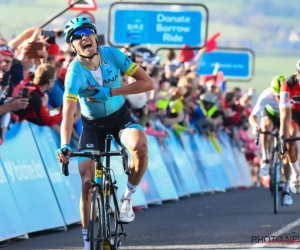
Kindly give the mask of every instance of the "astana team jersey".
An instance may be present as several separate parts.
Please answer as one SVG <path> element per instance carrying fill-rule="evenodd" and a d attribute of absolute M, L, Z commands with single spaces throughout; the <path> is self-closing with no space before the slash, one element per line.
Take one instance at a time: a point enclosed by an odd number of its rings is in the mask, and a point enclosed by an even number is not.
<path fill-rule="evenodd" d="M 138 69 L 138 65 L 134 63 L 123 53 L 118 49 L 106 46 L 99 46 L 98 49 L 101 59 L 100 70 L 97 74 L 86 68 L 80 63 L 77 56 L 69 66 L 68 69 L 65 80 L 65 84 L 64 99 L 76 102 L 79 99 L 82 115 L 89 119 L 95 119 L 105 117 L 119 110 L 123 105 L 125 101 L 124 97 L 122 95 L 114 96 L 103 102 L 88 102 L 86 97 L 90 97 L 98 93 L 95 91 L 89 91 L 89 87 L 101 86 L 109 88 L 118 88 L 121 86 L 120 71 L 131 77 Z M 98 75 L 100 77 L 94 77 Z"/>

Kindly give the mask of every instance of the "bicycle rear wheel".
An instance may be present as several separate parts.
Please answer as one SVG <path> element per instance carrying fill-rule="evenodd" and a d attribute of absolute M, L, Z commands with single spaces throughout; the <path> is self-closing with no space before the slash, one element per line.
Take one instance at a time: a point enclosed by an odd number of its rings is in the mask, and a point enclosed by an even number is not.
<path fill-rule="evenodd" d="M 89 228 L 90 249 L 93 250 L 103 250 L 103 238 L 105 215 L 103 197 L 101 197 L 99 191 L 99 187 L 95 186 L 93 189 L 92 193 L 92 197 L 90 209 Z"/>

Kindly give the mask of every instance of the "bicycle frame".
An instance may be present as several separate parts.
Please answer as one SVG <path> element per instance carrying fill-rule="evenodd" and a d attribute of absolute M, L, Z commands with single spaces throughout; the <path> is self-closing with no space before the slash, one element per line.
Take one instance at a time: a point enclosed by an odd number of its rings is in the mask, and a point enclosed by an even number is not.
<path fill-rule="evenodd" d="M 70 153 L 70 157 L 86 157 L 91 159 L 95 161 L 95 172 L 94 179 L 90 187 L 93 191 L 96 186 L 97 193 L 101 195 L 98 197 L 102 200 L 100 202 L 103 209 L 101 216 L 101 220 L 102 224 L 100 224 L 98 231 L 101 227 L 103 238 L 99 239 L 104 244 L 112 239 L 111 220 L 110 216 L 112 213 L 110 202 L 111 195 L 113 197 L 113 201 L 115 205 L 115 226 L 114 245 L 114 249 L 118 248 L 117 244 L 119 244 L 119 236 L 122 235 L 127 235 L 123 231 L 123 224 L 127 223 L 122 223 L 118 220 L 119 212 L 118 203 L 115 190 L 117 189 L 115 180 L 114 183 L 111 176 L 110 159 L 111 156 L 121 156 L 124 170 L 127 175 L 130 175 L 130 171 L 128 167 L 128 156 L 125 148 L 123 148 L 119 151 L 111 151 L 111 142 L 113 138 L 110 134 L 106 134 L 105 152 L 96 151 L 88 152 L 78 152 Z M 68 163 L 63 163 L 62 171 L 64 175 L 69 176 L 68 167 Z M 106 163 L 104 168 L 102 161 L 103 157 L 106 157 Z M 121 232 L 120 235 L 118 230 L 119 226 L 121 227 Z M 95 240 L 89 238 L 89 233 L 87 241 Z M 67 152 L 62 152 L 65 154 Z"/>
<path fill-rule="evenodd" d="M 261 132 L 261 131 L 257 134 L 256 141 L 256 145 L 258 145 L 259 137 L 259 133 L 272 135 L 273 138 L 271 142 L 269 147 L 269 151 L 271 154 L 271 158 L 269 172 L 271 177 L 270 180 L 270 187 L 271 193 L 273 197 L 273 204 L 274 214 L 277 214 L 278 208 L 278 193 L 280 192 L 281 178 L 281 172 L 282 162 L 278 154 L 280 153 L 279 150 L 279 138 L 278 140 L 279 135 L 278 130 L 275 130 L 271 132 Z"/>

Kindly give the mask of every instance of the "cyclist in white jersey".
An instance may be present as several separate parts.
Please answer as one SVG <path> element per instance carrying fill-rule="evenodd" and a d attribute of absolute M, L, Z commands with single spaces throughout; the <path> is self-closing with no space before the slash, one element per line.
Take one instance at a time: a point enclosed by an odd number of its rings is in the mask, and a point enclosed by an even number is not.
<path fill-rule="evenodd" d="M 279 129 L 280 126 L 279 97 L 281 83 L 285 80 L 285 77 L 280 75 L 273 78 L 271 82 L 271 87 L 265 89 L 259 97 L 256 104 L 253 109 L 249 117 L 249 122 L 252 128 L 254 133 L 256 133 L 259 131 L 266 132 L 270 132 L 275 128 Z M 268 187 L 270 183 L 269 169 L 270 157 L 268 149 L 269 149 L 270 142 L 271 136 L 263 134 L 260 134 L 260 142 L 262 154 L 262 164 L 260 168 L 261 181 L 264 186 Z M 290 182 L 291 172 L 289 164 L 286 158 L 283 162 L 286 181 L 283 190 L 283 194 L 282 201 L 284 205 L 292 205 L 293 201 L 290 192 Z M 261 117 L 259 124 L 259 117 Z"/>

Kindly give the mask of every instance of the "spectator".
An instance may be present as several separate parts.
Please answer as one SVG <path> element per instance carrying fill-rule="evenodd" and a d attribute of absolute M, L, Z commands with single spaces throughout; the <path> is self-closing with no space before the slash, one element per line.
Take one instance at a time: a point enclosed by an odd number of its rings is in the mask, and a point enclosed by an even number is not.
<path fill-rule="evenodd" d="M 64 55 L 63 67 L 65 68 L 69 68 L 68 67 L 75 58 L 76 57 L 76 53 L 73 51 L 66 51 Z"/>
<path fill-rule="evenodd" d="M 49 97 L 49 105 L 53 108 L 59 108 L 62 106 L 63 102 L 64 85 L 65 77 L 67 70 L 66 68 L 61 68 L 59 71 L 58 75 L 55 80 L 54 83 L 52 90 L 47 92 L 47 94 Z"/>
<path fill-rule="evenodd" d="M 76 57 L 76 53 L 75 52 L 67 51 L 64 58 L 58 60 L 62 60 L 62 67 L 58 68 L 56 64 L 56 68 L 57 70 L 56 77 L 52 91 L 47 93 L 49 97 L 49 105 L 53 108 L 58 108 L 62 106 L 63 102 L 64 83 L 67 70 L 67 69 L 70 64 L 74 59 Z"/>
<path fill-rule="evenodd" d="M 0 49 L 0 55 L 1 53 L 0 62 L 0 69 L 4 74 L 1 84 L 1 99 L 3 100 L 8 97 L 11 97 L 14 87 L 13 83 L 9 80 L 11 79 L 10 71 L 12 64 L 12 63 L 14 56 L 13 51 L 7 46 L 1 46 Z"/>
<path fill-rule="evenodd" d="M 11 79 L 10 71 L 14 55 L 12 51 L 8 46 L 5 45 L 0 47 L 0 69 L 1 73 L 0 90 L 0 103 L 2 106 L 7 99 L 8 98 L 12 96 L 14 86 L 10 79 Z M 1 143 L 4 142 L 5 138 L 6 131 L 10 121 L 11 117 L 10 113 L 8 112 L 3 114 L 0 117 L 0 127 L 1 131 L 0 136 L 2 140 Z"/>
<path fill-rule="evenodd" d="M 222 107 L 224 114 L 225 118 L 225 122 L 224 124 L 225 126 L 229 126 L 231 125 L 236 126 L 240 125 L 242 113 L 242 109 L 240 105 L 237 101 L 238 101 L 239 92 L 233 91 L 228 91 L 225 93 L 225 97 L 222 103 Z"/>
<path fill-rule="evenodd" d="M 127 103 L 133 114 L 134 115 L 136 116 L 140 124 L 145 127 L 148 120 L 147 116 L 148 114 L 148 109 L 147 104 L 148 98 L 147 93 L 141 93 L 139 94 L 135 94 L 127 95 L 126 97 Z M 134 79 L 130 77 L 128 79 L 128 83 L 130 84 L 132 83 Z"/>
<path fill-rule="evenodd" d="M 35 124 L 42 126 L 52 126 L 56 125 L 60 123 L 62 119 L 62 113 L 60 110 L 58 114 L 51 117 L 47 109 L 47 105 L 46 98 L 44 93 L 51 90 L 54 84 L 55 70 L 54 66 L 47 64 L 42 64 L 37 67 L 34 77 L 33 82 L 31 82 L 20 84 L 16 87 L 14 92 L 14 96 L 18 95 L 21 88 L 27 88 L 29 93 L 29 104 L 25 110 L 19 110 L 14 112 L 19 116 L 21 121 L 26 120 Z"/>
<path fill-rule="evenodd" d="M 197 127 L 199 131 L 203 134 L 209 127 L 215 128 L 223 123 L 223 115 L 220 111 L 218 107 L 219 107 L 219 100 L 217 95 L 211 92 L 208 92 L 203 94 L 200 97 L 199 107 L 191 106 L 193 110 L 192 114 L 193 122 Z"/>
<path fill-rule="evenodd" d="M 62 54 L 59 47 L 56 43 L 52 43 L 54 44 L 49 44 L 47 50 L 49 56 L 48 57 L 47 63 L 53 65 L 54 67 L 57 61 L 58 57 L 62 56 Z"/>
<path fill-rule="evenodd" d="M 28 104 L 28 100 L 25 98 L 18 98 L 20 97 L 14 98 L 15 99 L 5 97 L 5 93 L 7 86 L 7 82 L 9 79 L 9 73 L 7 72 L 3 72 L 0 67 L 0 87 L 1 85 L 0 94 L 1 99 L 0 112 L 0 124 L 1 128 L 0 141 L 0 145 L 5 141 L 5 137 L 6 131 L 10 121 L 10 111 L 14 111 L 25 108 Z M 2 53 L 0 53 L 0 65 L 2 65 L 2 61 L 4 57 Z"/>
<path fill-rule="evenodd" d="M 155 89 L 151 91 L 147 92 L 148 96 L 148 98 L 149 102 L 154 103 L 155 103 L 156 99 L 156 93 L 158 92 L 159 86 L 159 81 L 161 77 L 161 73 L 159 67 L 157 66 L 152 65 L 148 65 L 146 71 L 149 76 L 154 80 L 155 85 Z"/>

